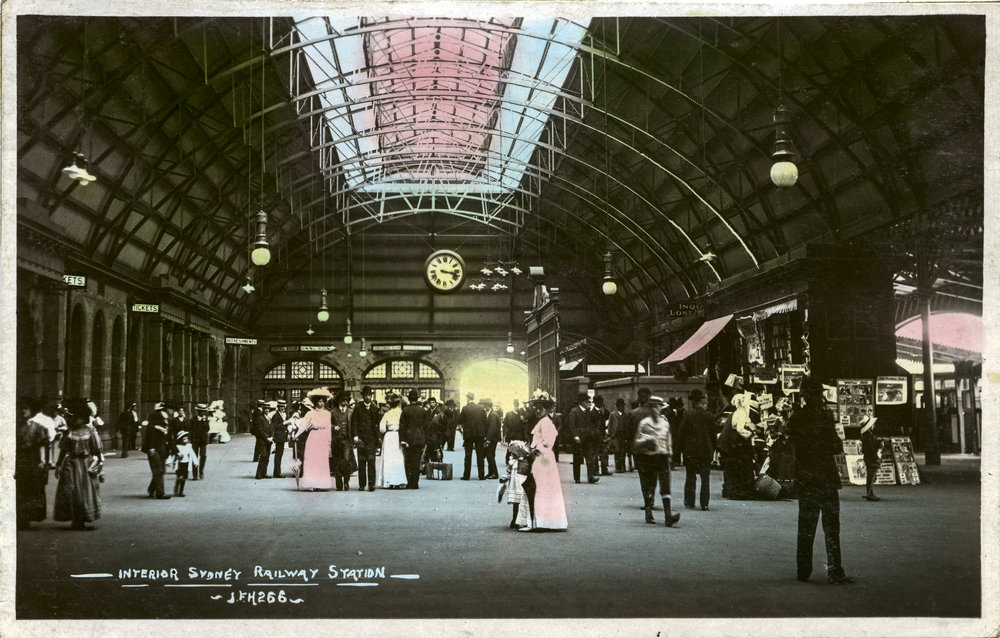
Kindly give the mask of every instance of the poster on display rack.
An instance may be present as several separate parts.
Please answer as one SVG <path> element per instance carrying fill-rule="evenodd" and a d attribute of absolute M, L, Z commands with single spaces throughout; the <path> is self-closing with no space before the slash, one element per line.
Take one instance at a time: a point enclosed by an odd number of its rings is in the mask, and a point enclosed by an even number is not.
<path fill-rule="evenodd" d="M 782 390 L 786 394 L 799 392 L 802 380 L 807 373 L 807 368 L 805 364 L 786 364 L 781 366 L 780 370 L 781 374 Z"/>
<path fill-rule="evenodd" d="M 873 415 L 874 403 L 873 398 L 873 383 L 871 379 L 837 379 L 837 398 L 840 424 L 846 428 L 860 427 L 860 422 L 864 417 Z"/>
<path fill-rule="evenodd" d="M 901 405 L 907 403 L 906 377 L 900 376 L 879 376 L 876 381 L 876 405 Z"/>
<path fill-rule="evenodd" d="M 918 470 L 914 455 L 912 440 L 908 437 L 890 437 L 892 453 L 900 484 L 910 484 L 915 485 L 920 483 L 920 479 Z"/>

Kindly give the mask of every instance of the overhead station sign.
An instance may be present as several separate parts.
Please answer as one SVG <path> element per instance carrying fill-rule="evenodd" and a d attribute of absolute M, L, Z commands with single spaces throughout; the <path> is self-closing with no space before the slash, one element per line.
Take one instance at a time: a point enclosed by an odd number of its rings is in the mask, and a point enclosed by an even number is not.
<path fill-rule="evenodd" d="M 131 311 L 135 313 L 159 313 L 159 304 L 148 304 L 136 303 L 131 305 Z"/>
<path fill-rule="evenodd" d="M 429 352 L 433 351 L 433 344 L 375 344 L 370 347 L 373 352 Z"/>
<path fill-rule="evenodd" d="M 230 337 L 226 336 L 225 339 L 225 345 L 257 345 L 257 339 L 253 338 L 248 338 Z"/>
<path fill-rule="evenodd" d="M 336 347 L 332 345 L 273 345 L 269 347 L 271 352 L 330 352 L 336 350 Z"/>
<path fill-rule="evenodd" d="M 63 280 L 66 285 L 72 287 L 86 287 L 86 277 L 84 276 L 64 274 L 63 276 Z"/>

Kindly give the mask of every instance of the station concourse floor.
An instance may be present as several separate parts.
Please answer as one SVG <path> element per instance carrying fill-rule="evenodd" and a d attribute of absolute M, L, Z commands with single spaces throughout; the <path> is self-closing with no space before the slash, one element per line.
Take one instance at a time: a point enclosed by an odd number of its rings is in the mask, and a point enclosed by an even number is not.
<path fill-rule="evenodd" d="M 826 583 L 822 531 L 817 532 L 812 582 L 800 583 L 795 579 L 796 501 L 737 501 L 721 499 L 721 472 L 713 471 L 709 512 L 683 509 L 684 469 L 672 471 L 674 508 L 683 513 L 678 528 L 666 529 L 658 506 L 656 526 L 644 523 L 636 472 L 603 477 L 597 485 L 573 483 L 571 456 L 563 453 L 559 464 L 570 529 L 562 533 L 521 533 L 508 529 L 512 506 L 497 503 L 497 480 L 461 481 L 462 449 L 444 453 L 455 469 L 454 481 L 421 480 L 419 490 L 358 491 L 356 474 L 349 492 L 298 492 L 293 478 L 254 480 L 253 437 L 235 434 L 229 443 L 208 445 L 206 480 L 187 482 L 185 499 L 153 500 L 145 494 L 150 475 L 144 453 L 108 457 L 102 489 L 103 513 L 92 531 L 74 531 L 51 520 L 55 484 L 49 483 L 49 519 L 17 534 L 16 610 L 19 619 L 95 619 L 332 618 L 336 619 L 637 618 L 977 617 L 980 613 L 980 489 L 978 460 L 947 462 L 919 486 L 879 486 L 880 503 L 863 501 L 864 487 L 845 486 L 841 493 L 841 537 L 846 571 L 859 579 L 849 587 Z M 167 578 L 128 577 L 129 569 L 163 570 Z M 168 470 L 166 485 L 170 494 L 175 479 Z M 290 453 L 285 453 L 285 474 L 289 476 Z"/>

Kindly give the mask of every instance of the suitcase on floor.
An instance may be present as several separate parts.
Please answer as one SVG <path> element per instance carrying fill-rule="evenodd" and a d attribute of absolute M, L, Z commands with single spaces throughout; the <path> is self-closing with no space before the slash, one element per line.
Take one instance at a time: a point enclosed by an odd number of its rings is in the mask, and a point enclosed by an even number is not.
<path fill-rule="evenodd" d="M 452 480 L 453 476 L 452 463 L 436 462 L 431 461 L 426 464 L 426 478 L 433 480 Z"/>
<path fill-rule="evenodd" d="M 776 500 L 780 494 L 781 486 L 776 480 L 769 476 L 765 475 L 761 475 L 757 480 L 755 486 L 755 491 L 759 498 L 766 500 Z"/>

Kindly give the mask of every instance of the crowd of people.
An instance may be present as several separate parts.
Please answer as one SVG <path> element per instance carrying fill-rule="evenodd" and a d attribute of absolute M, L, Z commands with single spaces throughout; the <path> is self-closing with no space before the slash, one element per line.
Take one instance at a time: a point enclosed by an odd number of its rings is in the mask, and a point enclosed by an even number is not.
<path fill-rule="evenodd" d="M 556 414 L 554 398 L 540 390 L 507 412 L 470 392 L 460 410 L 451 399 L 441 404 L 413 388 L 405 398 L 391 391 L 379 405 L 370 386 L 362 387 L 360 401 L 354 402 L 349 392 L 316 388 L 290 407 L 282 400 L 260 400 L 249 415 L 257 480 L 284 477 L 285 447 L 291 451 L 290 473 L 301 491 L 349 490 L 352 476 L 357 475 L 357 490 L 418 489 L 421 475 L 455 446 L 456 432 L 461 432 L 465 458 L 460 480 L 471 480 L 474 456 L 478 480 L 498 479 L 501 483 L 499 499 L 513 506 L 510 528 L 522 531 L 565 531 L 569 525 L 558 467 L 559 446 L 572 448 L 572 480 L 593 484 L 602 477 L 637 471 L 646 524 L 656 524 L 653 508 L 658 487 L 666 527 L 677 527 L 681 516 L 673 508 L 670 479 L 675 462 L 685 466 L 684 507 L 709 510 L 711 468 L 722 467 L 724 498 L 776 498 L 782 489 L 799 500 L 798 578 L 807 581 L 812 571 L 812 547 L 818 522 L 822 518 L 828 556 L 828 580 L 840 584 L 852 582 L 841 566 L 839 540 L 839 473 L 834 458 L 843 452 L 843 444 L 824 405 L 823 385 L 807 377 L 802 382 L 799 407 L 784 398 L 762 411 L 755 395 L 736 389 L 723 409 L 699 388 L 689 392 L 687 408 L 678 396 L 666 401 L 643 387 L 629 409 L 621 397 L 609 411 L 601 397 L 580 392 L 576 405 L 564 415 Z M 81 530 L 100 517 L 104 458 L 95 406 L 84 399 L 47 398 L 40 405 L 26 398 L 19 401 L 17 427 L 17 523 L 19 530 L 46 518 L 46 486 L 52 469 L 57 481 L 53 518 Z M 146 490 L 150 498 L 167 499 L 164 476 L 169 464 L 175 473 L 173 497 L 183 497 L 187 480 L 204 480 L 207 449 L 221 405 L 198 404 L 191 420 L 182 406 L 159 401 L 142 422 L 132 403 L 119 420 L 124 459 L 139 429 L 152 476 Z M 500 477 L 497 461 L 498 445 L 504 450 L 505 475 Z M 761 481 L 766 477 L 779 487 L 763 495 Z M 876 500 L 869 482 L 867 500 Z"/>

